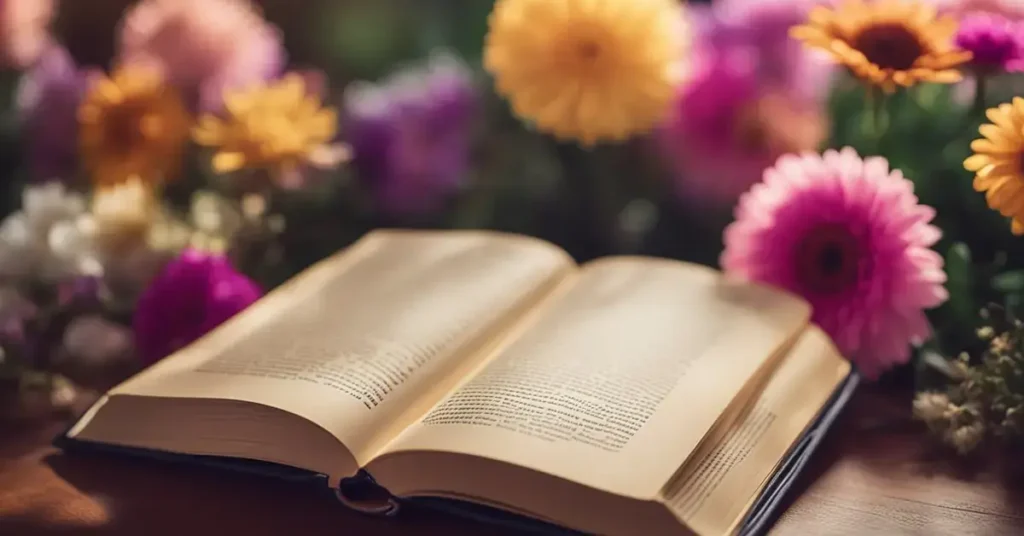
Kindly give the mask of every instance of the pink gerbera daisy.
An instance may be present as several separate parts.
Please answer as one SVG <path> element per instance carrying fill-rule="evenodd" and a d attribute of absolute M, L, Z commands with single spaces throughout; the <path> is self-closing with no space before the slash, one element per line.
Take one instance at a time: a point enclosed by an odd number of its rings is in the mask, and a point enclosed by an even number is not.
<path fill-rule="evenodd" d="M 899 170 L 891 170 L 883 157 L 863 159 L 851 148 L 819 154 L 786 155 L 764 173 L 764 179 L 739 199 L 734 222 L 724 232 L 725 249 L 720 263 L 727 274 L 780 287 L 805 297 L 813 307 L 813 320 L 832 336 L 838 347 L 854 362 L 866 377 L 873 379 L 892 366 L 909 360 L 911 344 L 921 344 L 930 334 L 930 326 L 922 310 L 940 305 L 947 297 L 942 257 L 929 248 L 942 236 L 938 228 L 930 224 L 935 210 L 918 203 L 911 184 Z"/>

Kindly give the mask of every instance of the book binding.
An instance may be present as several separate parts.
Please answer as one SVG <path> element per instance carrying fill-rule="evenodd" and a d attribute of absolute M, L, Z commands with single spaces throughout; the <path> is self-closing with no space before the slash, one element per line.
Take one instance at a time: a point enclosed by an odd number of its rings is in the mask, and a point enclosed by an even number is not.
<path fill-rule="evenodd" d="M 337 500 L 353 511 L 377 517 L 394 517 L 408 508 L 441 512 L 476 522 L 500 526 L 532 534 L 571 535 L 579 532 L 495 508 L 465 501 L 436 497 L 401 498 L 392 496 L 364 470 L 352 477 L 342 479 L 336 490 L 328 487 L 328 476 L 268 462 L 180 454 L 89 442 L 72 438 L 67 435 L 70 426 L 53 441 L 55 446 L 67 452 L 110 454 L 140 457 L 176 464 L 192 464 L 223 470 L 253 474 L 295 482 L 309 483 L 330 491 Z M 752 506 L 737 532 L 741 536 L 759 536 L 767 533 L 778 516 L 798 478 L 860 383 L 860 375 L 853 371 L 841 384 L 800 439 L 789 451 Z"/>

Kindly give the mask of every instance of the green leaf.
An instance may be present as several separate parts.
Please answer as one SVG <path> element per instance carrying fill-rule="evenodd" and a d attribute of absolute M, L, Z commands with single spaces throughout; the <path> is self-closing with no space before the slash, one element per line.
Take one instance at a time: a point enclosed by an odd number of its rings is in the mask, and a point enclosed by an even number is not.
<path fill-rule="evenodd" d="M 949 293 L 949 300 L 936 310 L 931 311 L 930 316 L 933 322 L 941 353 L 945 355 L 955 355 L 976 339 L 974 333 L 979 321 L 979 302 L 976 292 L 977 276 L 970 248 L 965 243 L 957 242 L 950 247 L 945 256 L 947 279 L 946 287 Z"/>
<path fill-rule="evenodd" d="M 1024 270 L 1012 270 L 997 275 L 992 278 L 991 283 L 992 288 L 997 291 L 1003 293 L 1019 293 L 1024 291 Z"/>

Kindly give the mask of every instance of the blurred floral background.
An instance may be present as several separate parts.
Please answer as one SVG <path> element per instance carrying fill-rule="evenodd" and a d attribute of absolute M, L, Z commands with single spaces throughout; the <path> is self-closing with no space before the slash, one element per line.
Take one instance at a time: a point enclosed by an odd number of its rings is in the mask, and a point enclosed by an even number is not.
<path fill-rule="evenodd" d="M 292 276 L 377 227 L 490 229 L 539 236 L 563 247 L 581 262 L 612 254 L 656 255 L 716 266 L 733 276 L 780 286 L 809 299 L 818 322 L 868 379 L 900 382 L 922 392 L 914 409 L 946 441 L 965 453 L 988 435 L 1012 436 L 1022 412 L 1020 311 L 1024 294 L 1024 168 L 1024 99 L 1024 6 L 1013 0 L 440 0 L 1 0 L 0 5 L 0 211 L 0 409 L 10 419 L 38 415 L 66 405 L 78 389 L 102 389 L 198 338 Z"/>

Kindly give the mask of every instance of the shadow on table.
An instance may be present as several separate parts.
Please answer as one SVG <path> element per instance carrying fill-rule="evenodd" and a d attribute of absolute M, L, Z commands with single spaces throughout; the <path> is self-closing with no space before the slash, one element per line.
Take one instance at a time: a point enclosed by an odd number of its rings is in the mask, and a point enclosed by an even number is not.
<path fill-rule="evenodd" d="M 911 417 L 911 397 L 907 392 L 889 391 L 872 386 L 865 386 L 833 429 L 789 498 L 789 507 L 801 496 L 816 495 L 852 508 L 861 508 L 871 512 L 882 501 L 924 516 L 948 509 L 972 513 L 1024 519 L 1024 465 L 1021 455 L 1007 456 L 1005 452 L 986 452 L 970 457 L 961 457 L 930 436 L 926 427 Z M 808 502 L 815 503 L 818 497 L 810 497 Z"/>
<path fill-rule="evenodd" d="M 478 526 L 435 516 L 413 514 L 399 519 L 382 520 L 348 511 L 327 491 L 292 483 L 204 468 L 105 455 L 55 453 L 45 458 L 45 463 L 64 481 L 74 487 L 83 499 L 80 507 L 101 511 L 79 513 L 84 517 L 104 517 L 109 520 L 100 532 L 105 535 L 174 534 L 212 534 L 281 535 L 300 530 L 303 535 L 373 534 L 383 536 L 403 534 L 440 534 L 455 536 L 481 533 Z M 79 528 L 74 534 L 87 533 Z M 11 534 L 23 534 L 15 529 Z"/>

